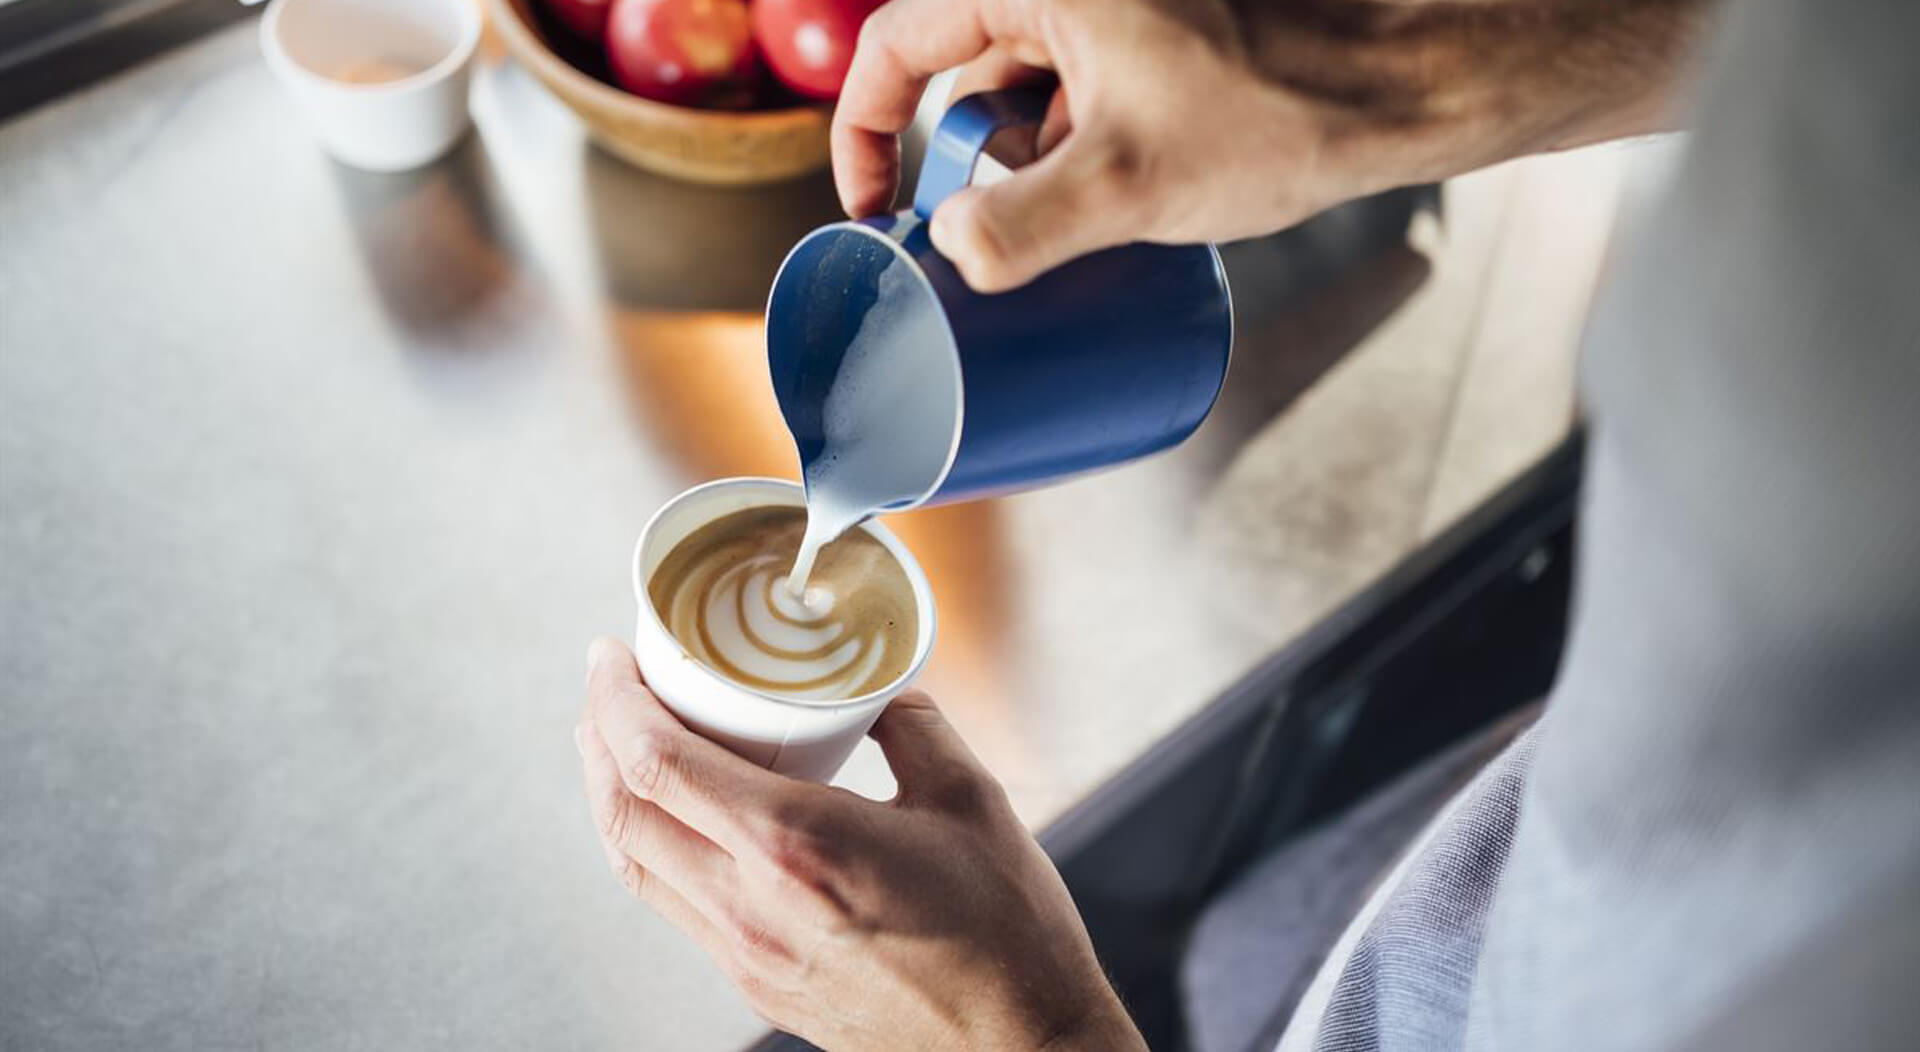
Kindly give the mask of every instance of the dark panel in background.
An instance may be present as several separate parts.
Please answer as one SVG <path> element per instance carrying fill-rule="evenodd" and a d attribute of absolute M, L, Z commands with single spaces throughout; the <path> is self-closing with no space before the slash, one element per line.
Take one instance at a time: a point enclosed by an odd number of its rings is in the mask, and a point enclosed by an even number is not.
<path fill-rule="evenodd" d="M 0 6 L 0 122 L 256 12 L 260 9 L 237 0 L 13 0 Z"/>

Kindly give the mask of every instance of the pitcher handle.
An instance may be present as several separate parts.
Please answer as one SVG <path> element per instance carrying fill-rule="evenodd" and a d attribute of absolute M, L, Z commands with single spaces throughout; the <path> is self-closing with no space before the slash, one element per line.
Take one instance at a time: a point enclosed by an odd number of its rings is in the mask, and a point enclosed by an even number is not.
<path fill-rule="evenodd" d="M 972 94 L 953 103 L 940 120 L 929 143 L 915 191 L 913 209 L 918 216 L 927 220 L 944 199 L 970 183 L 978 157 L 997 132 L 1009 127 L 1040 123 L 1045 117 L 1055 88 L 1051 85 L 1037 85 Z"/>

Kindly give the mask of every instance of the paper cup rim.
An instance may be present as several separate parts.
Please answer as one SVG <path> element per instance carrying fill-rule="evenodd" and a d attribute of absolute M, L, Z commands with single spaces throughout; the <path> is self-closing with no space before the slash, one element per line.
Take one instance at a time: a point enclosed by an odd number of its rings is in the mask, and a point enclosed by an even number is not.
<path fill-rule="evenodd" d="M 779 705 L 821 710 L 864 707 L 889 699 L 904 690 L 924 668 L 931 655 L 938 627 L 931 586 L 917 560 L 899 539 L 883 525 L 871 519 L 858 525 L 887 548 L 907 577 L 916 600 L 916 613 L 925 622 L 917 635 L 913 659 L 901 674 L 877 689 L 849 699 L 803 699 L 755 688 L 728 677 L 689 653 L 688 658 L 707 674 L 728 688 Z M 648 519 L 636 541 L 630 561 L 630 579 L 643 620 L 653 625 L 664 638 L 679 643 L 655 610 L 642 579 L 642 557 L 657 526 L 673 510 L 712 491 L 747 486 L 768 486 L 793 492 L 805 507 L 804 488 L 796 482 L 771 477 L 747 476 L 713 480 L 687 489 L 665 503 Z"/>

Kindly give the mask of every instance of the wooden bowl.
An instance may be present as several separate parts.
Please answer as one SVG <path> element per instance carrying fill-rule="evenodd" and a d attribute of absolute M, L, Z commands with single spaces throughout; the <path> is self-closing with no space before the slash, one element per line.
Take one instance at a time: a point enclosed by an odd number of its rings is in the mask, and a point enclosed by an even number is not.
<path fill-rule="evenodd" d="M 830 106 L 804 105 L 757 111 L 718 111 L 677 106 L 632 95 L 584 71 L 581 67 L 604 69 L 604 61 L 590 46 L 547 30 L 552 23 L 532 10 L 536 0 L 487 0 L 490 19 L 508 52 L 582 119 L 594 140 L 611 153 L 642 168 L 694 182 L 723 185 L 750 185 L 784 180 L 817 170 L 827 165 Z"/>

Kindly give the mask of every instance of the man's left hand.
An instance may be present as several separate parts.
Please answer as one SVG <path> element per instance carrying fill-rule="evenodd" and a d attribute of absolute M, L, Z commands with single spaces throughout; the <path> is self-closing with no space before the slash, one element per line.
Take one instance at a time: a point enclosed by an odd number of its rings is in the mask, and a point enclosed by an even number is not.
<path fill-rule="evenodd" d="M 592 813 L 610 864 L 623 885 L 704 947 L 767 1021 L 827 1049 L 1144 1049 L 1143 1044 L 1102 973 L 1083 925 L 1055 869 L 1013 813 L 999 785 L 980 765 L 925 694 L 911 691 L 895 700 L 872 728 L 900 787 L 887 803 L 771 773 L 690 732 L 647 690 L 628 648 L 604 638 L 593 646 L 586 710 L 576 731 Z"/>

